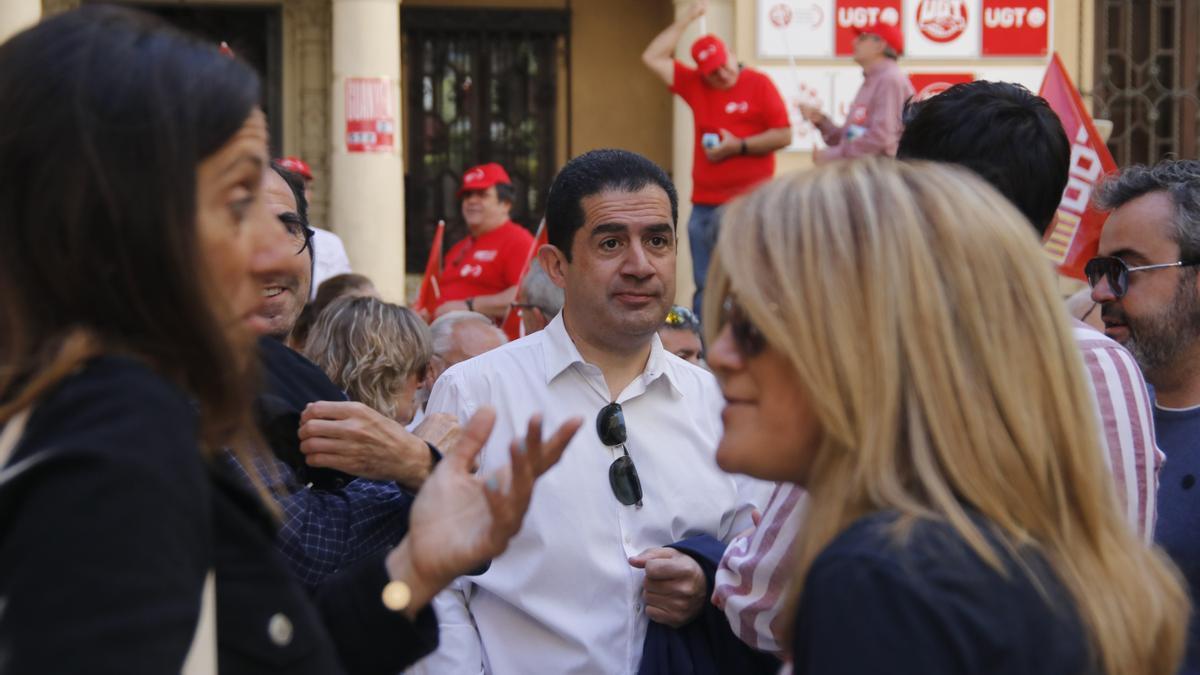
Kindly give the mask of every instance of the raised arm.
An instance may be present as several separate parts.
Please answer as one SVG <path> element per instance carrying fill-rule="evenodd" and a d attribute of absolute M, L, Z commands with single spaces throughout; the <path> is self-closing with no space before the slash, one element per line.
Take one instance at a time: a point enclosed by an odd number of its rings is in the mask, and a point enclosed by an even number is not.
<path fill-rule="evenodd" d="M 699 0 L 689 6 L 685 12 L 651 41 L 642 54 L 642 59 L 646 66 L 670 87 L 673 83 L 674 71 L 674 52 L 683 32 L 690 23 L 704 14 L 707 8 L 707 0 Z"/>

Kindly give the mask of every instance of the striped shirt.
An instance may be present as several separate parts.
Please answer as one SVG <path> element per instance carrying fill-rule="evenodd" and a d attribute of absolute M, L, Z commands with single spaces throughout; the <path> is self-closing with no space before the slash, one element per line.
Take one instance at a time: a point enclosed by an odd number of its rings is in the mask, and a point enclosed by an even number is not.
<path fill-rule="evenodd" d="M 1129 352 L 1099 331 L 1079 321 L 1073 321 L 1073 336 L 1079 348 L 1096 409 L 1104 458 L 1114 477 L 1116 492 L 1125 519 L 1144 542 L 1151 544 L 1155 526 L 1158 472 L 1166 456 L 1156 446 L 1151 405 L 1142 373 Z M 787 618 L 781 613 L 788 599 L 792 571 L 791 551 L 801 525 L 806 495 L 800 487 L 781 483 L 773 494 L 758 528 L 740 535 L 730 543 L 716 575 L 713 603 L 724 611 L 735 634 L 753 648 L 779 655 L 784 650 L 779 638 L 780 623 Z"/>
<path fill-rule="evenodd" d="M 1158 477 L 1165 455 L 1157 446 L 1154 433 L 1153 413 L 1143 374 L 1132 356 L 1126 349 L 1091 326 L 1075 320 L 1073 328 L 1074 337 L 1080 349 L 1100 424 L 1100 440 L 1106 462 L 1113 474 L 1118 497 L 1124 516 L 1143 541 L 1148 544 L 1152 542 L 1156 519 Z"/>

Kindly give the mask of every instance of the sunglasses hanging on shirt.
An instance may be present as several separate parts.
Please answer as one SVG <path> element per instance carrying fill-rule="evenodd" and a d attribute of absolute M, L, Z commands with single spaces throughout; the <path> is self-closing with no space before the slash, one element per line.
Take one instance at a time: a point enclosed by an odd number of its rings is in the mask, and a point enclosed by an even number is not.
<path fill-rule="evenodd" d="M 636 468 L 625 445 L 627 436 L 622 407 L 614 401 L 600 410 L 596 421 L 597 433 L 602 443 L 609 447 L 619 447 L 623 454 L 609 466 L 609 481 L 613 494 L 620 503 L 627 506 L 635 505 L 641 509 L 643 493 Z"/>

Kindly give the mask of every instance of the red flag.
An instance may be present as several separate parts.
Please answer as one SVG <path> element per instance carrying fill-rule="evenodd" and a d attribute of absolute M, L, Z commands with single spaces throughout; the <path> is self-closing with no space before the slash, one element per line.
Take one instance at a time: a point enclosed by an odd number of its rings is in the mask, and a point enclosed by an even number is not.
<path fill-rule="evenodd" d="M 534 241 L 528 254 L 518 282 L 518 291 L 515 302 L 519 303 L 523 300 L 520 290 L 520 286 L 530 269 L 532 262 L 541 246 L 548 243 L 548 234 L 544 218 L 539 225 Z M 511 341 L 524 336 L 524 326 L 521 316 L 521 311 L 515 307 L 510 307 L 502 324 L 502 329 Z"/>
<path fill-rule="evenodd" d="M 1093 189 L 1101 177 L 1116 170 L 1116 164 L 1110 152 L 1099 136 L 1078 92 L 1055 53 L 1049 65 L 1039 93 L 1059 116 L 1071 145 L 1069 179 L 1052 227 L 1048 231 L 1042 246 L 1063 275 L 1085 280 L 1083 269 L 1087 261 L 1097 253 L 1101 230 L 1107 216 L 1091 207 L 1090 202 Z"/>
<path fill-rule="evenodd" d="M 431 318 L 434 311 L 440 303 L 440 289 L 438 281 L 442 268 L 443 250 L 443 241 L 445 225 L 444 221 L 439 221 L 431 247 L 422 282 L 412 309 L 420 313 L 427 313 Z"/>

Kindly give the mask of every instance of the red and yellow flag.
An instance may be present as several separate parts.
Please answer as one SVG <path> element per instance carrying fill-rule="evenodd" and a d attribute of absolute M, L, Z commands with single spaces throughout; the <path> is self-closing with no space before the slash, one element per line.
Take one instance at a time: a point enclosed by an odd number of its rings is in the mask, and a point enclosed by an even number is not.
<path fill-rule="evenodd" d="M 1093 189 L 1103 176 L 1116 170 L 1115 160 L 1097 132 L 1091 117 L 1083 105 L 1080 95 L 1070 79 L 1056 52 L 1049 65 L 1039 93 L 1058 115 L 1071 144 L 1069 179 L 1053 223 L 1043 243 L 1043 248 L 1058 267 L 1060 274 L 1085 280 L 1083 269 L 1087 261 L 1096 254 L 1101 231 L 1107 215 L 1096 210 L 1090 204 Z"/>

